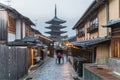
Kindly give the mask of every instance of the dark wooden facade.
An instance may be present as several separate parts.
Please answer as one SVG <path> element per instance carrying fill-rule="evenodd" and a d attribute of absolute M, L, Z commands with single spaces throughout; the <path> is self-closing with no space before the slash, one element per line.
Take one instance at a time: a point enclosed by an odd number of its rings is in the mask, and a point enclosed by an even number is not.
<path fill-rule="evenodd" d="M 89 62 L 92 62 L 92 50 L 87 50 L 79 49 L 71 48 L 72 56 L 75 57 L 81 57 L 86 59 L 88 63 Z"/>
<path fill-rule="evenodd" d="M 30 25 L 26 25 L 25 29 L 26 33 L 24 34 L 28 37 L 29 36 L 34 36 L 34 31 L 32 31 L 32 29 Z"/>
<path fill-rule="evenodd" d="M 120 26 L 119 28 L 120 24 L 116 25 L 111 27 L 112 32 L 112 36 L 111 34 L 112 38 L 111 40 L 112 48 L 112 57 L 119 58 L 120 58 Z"/>
<path fill-rule="evenodd" d="M 22 77 L 27 73 L 29 67 L 28 64 L 29 57 L 27 53 L 27 48 L 10 47 L 9 47 L 5 45 L 1 45 L 0 43 L 0 80 L 17 80 Z"/>
<path fill-rule="evenodd" d="M 0 41 L 5 41 L 6 43 L 7 39 L 7 12 L 3 10 L 0 10 Z"/>
<path fill-rule="evenodd" d="M 8 32 L 11 33 L 16 34 L 16 19 L 15 19 L 10 16 L 8 16 Z"/>

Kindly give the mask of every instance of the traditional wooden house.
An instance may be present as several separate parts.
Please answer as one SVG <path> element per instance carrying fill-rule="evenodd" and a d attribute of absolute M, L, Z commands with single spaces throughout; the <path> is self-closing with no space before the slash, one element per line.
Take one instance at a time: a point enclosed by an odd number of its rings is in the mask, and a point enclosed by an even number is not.
<path fill-rule="evenodd" d="M 32 28 L 32 33 L 35 35 L 31 37 L 25 37 L 23 40 L 23 41 L 32 43 L 29 47 L 29 51 L 32 57 L 32 65 L 34 65 L 35 64 L 37 59 L 40 57 L 41 60 L 44 60 L 47 56 L 48 55 L 53 56 L 53 48 L 54 44 L 52 43 L 55 42 L 51 39 L 47 37 L 42 34 L 37 30 Z"/>
<path fill-rule="evenodd" d="M 82 51 L 84 50 L 86 51 L 87 49 L 87 53 L 88 53 L 90 54 L 85 54 L 84 52 L 83 56 L 89 60 L 88 62 L 92 62 L 101 63 L 99 62 L 101 58 L 103 61 L 103 57 L 104 59 L 108 58 L 108 54 L 109 53 L 105 51 L 108 51 L 108 48 L 109 44 L 103 42 L 105 42 L 110 39 L 108 39 L 107 29 L 102 27 L 102 25 L 104 25 L 107 21 L 107 16 L 106 18 L 107 12 L 107 6 L 105 5 L 106 1 L 102 0 L 98 2 L 96 1 L 94 1 L 87 10 L 81 18 L 73 28 L 74 29 L 76 29 L 77 42 L 74 44 L 77 44 L 83 48 Z M 103 44 L 98 46 L 99 43 L 103 43 Z M 102 48 L 105 50 L 102 50 L 103 52 L 101 52 L 101 50 Z M 104 54 L 104 51 L 106 53 L 108 53 L 106 54 Z M 102 20 L 100 19 L 104 19 L 104 21 Z M 103 56 L 102 54 L 100 53 L 103 53 Z M 100 7 L 101 6 L 103 7 Z"/>
<path fill-rule="evenodd" d="M 20 40 L 24 38 L 26 36 L 31 34 L 30 31 L 31 30 L 27 28 L 32 27 L 30 26 L 35 24 L 28 18 L 24 16 L 18 12 L 14 9 L 10 7 L 0 3 L 0 15 L 1 13 L 0 18 L 1 24 L 0 29 L 1 27 L 0 31 L 1 29 L 0 40 L 2 42 L 8 42 L 16 40 Z"/>
<path fill-rule="evenodd" d="M 3 56 L 5 57 L 0 57 L 1 58 L 4 58 L 2 59 L 1 59 L 0 64 L 6 64 L 3 66 L 11 66 L 9 67 L 5 67 L 3 72 L 0 73 L 0 74 L 3 73 L 5 75 L 7 75 L 7 77 L 5 76 L 0 76 L 0 79 L 13 79 L 13 78 L 17 80 L 18 79 L 23 76 L 27 73 L 29 66 L 30 68 L 29 62 L 32 62 L 27 59 L 30 59 L 30 55 L 28 53 L 28 46 L 31 44 L 26 43 L 23 41 L 22 40 L 25 36 L 26 38 L 26 30 L 29 30 L 25 27 L 32 27 L 30 26 L 35 24 L 28 18 L 24 16 L 14 9 L 10 7 L 0 3 L 0 46 L 2 46 L 3 50 L 0 49 L 0 55 L 5 54 L 7 54 Z M 2 60 L 7 62 L 8 62 L 8 64 L 1 62 Z M 3 67 L 2 65 L 1 70 Z M 10 70 L 9 71 L 9 72 L 6 71 Z M 21 60 L 22 58 L 22 62 Z M 5 52 L 6 51 L 8 52 Z"/>
<path fill-rule="evenodd" d="M 28 50 L 29 56 L 28 56 L 30 60 L 29 61 L 29 66 L 30 66 L 34 64 L 34 56 L 31 56 L 35 53 L 37 53 L 37 51 L 39 51 L 38 54 L 40 51 L 41 50 L 36 50 L 34 46 L 35 46 L 35 44 L 39 42 L 39 38 L 38 40 L 36 35 L 35 37 L 36 33 L 36 30 L 31 27 L 32 25 L 35 26 L 35 24 L 28 18 L 24 16 L 14 9 L 10 7 L 3 4 L 0 4 L 0 19 L 1 23 L 0 24 L 1 24 L 0 28 L 1 32 L 0 37 L 0 42 L 3 44 L 7 44 L 9 46 L 16 46 L 21 47 L 28 48 Z M 41 35 L 41 33 L 38 34 Z"/>
<path fill-rule="evenodd" d="M 31 27 L 36 25 L 28 18 L 24 16 L 14 9 L 13 8 L 0 3 L 0 49 L 0 56 L 3 56 L 1 57 L 0 58 L 0 65 L 1 70 L 4 66 L 8 66 L 10 67 L 5 67 L 0 73 L 0 79 L 14 79 L 18 80 L 19 78 L 24 76 L 28 71 L 28 67 L 29 68 L 33 65 L 37 63 L 35 62 L 40 62 L 41 52 L 42 48 L 45 44 L 51 46 L 47 46 L 51 49 L 51 51 L 54 49 L 51 47 L 55 46 L 53 44 L 53 40 L 50 39 L 43 35 L 37 30 Z M 4 58 L 4 62 L 2 61 Z M 44 52 L 43 55 L 45 55 Z M 3 52 L 2 50 L 3 48 Z M 52 54 L 52 52 L 50 53 Z M 8 71 L 9 69 L 9 73 Z M 1 75 L 2 74 L 4 75 Z"/>
<path fill-rule="evenodd" d="M 53 57 L 54 56 L 54 40 L 43 35 L 39 35 L 39 38 L 44 45 L 43 46 L 45 53 L 48 53 L 46 55 L 50 56 L 50 57 Z M 45 46 L 47 46 L 45 47 Z M 46 48 L 46 47 L 48 47 Z M 48 51 L 46 52 L 46 51 Z M 46 49 L 46 50 L 45 50 Z M 45 55 L 44 55 L 45 56 Z"/>
<path fill-rule="evenodd" d="M 113 80 L 117 79 L 112 77 L 114 76 L 108 75 L 106 74 L 111 71 L 108 70 L 107 72 L 106 69 L 102 66 L 101 66 L 103 69 L 104 70 L 99 73 L 98 74 L 97 69 L 95 72 L 95 68 L 98 67 L 100 66 L 98 65 L 104 65 L 108 66 L 107 70 L 110 67 L 113 71 L 118 72 L 119 72 L 119 69 L 116 69 L 116 66 L 114 66 L 113 62 L 116 63 L 119 61 L 119 49 L 118 51 L 119 45 L 119 39 L 113 38 L 113 37 L 117 35 L 118 37 L 118 33 L 119 31 L 117 26 L 109 23 L 112 19 L 113 21 L 116 19 L 120 18 L 120 1 L 118 0 L 96 0 L 92 2 L 92 3 L 81 18 L 80 19 L 73 28 L 74 29 L 76 29 L 76 33 L 77 41 L 72 44 L 82 47 L 79 49 L 81 50 L 88 51 L 89 53 L 89 54 L 79 51 L 79 54 L 82 54 L 82 57 L 84 57 L 88 59 L 90 63 L 91 62 L 97 64 L 96 67 L 87 67 L 90 66 L 95 66 L 93 65 L 85 65 L 84 68 L 84 80 L 96 80 L 100 79 L 101 80 L 105 80 L 110 79 L 108 80 L 115 79 Z M 112 30 L 109 28 L 103 26 L 115 26 L 111 28 L 113 29 Z M 89 73 L 93 75 L 94 76 L 89 75 Z M 112 35 L 112 40 L 111 37 L 111 33 Z M 102 74 L 101 73 L 105 73 L 104 75 Z M 116 32 L 117 29 L 117 34 Z M 97 77 L 96 75 L 97 73 Z M 101 76 L 98 76 L 99 75 Z"/>

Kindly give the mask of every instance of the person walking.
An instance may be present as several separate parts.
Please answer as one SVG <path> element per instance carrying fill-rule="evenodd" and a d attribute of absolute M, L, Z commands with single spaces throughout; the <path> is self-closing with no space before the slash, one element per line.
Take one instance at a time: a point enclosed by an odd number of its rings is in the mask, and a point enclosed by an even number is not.
<path fill-rule="evenodd" d="M 59 51 L 57 55 L 58 62 L 60 65 L 61 61 L 61 53 Z"/>
<path fill-rule="evenodd" d="M 64 53 L 61 53 L 62 63 L 64 63 Z"/>

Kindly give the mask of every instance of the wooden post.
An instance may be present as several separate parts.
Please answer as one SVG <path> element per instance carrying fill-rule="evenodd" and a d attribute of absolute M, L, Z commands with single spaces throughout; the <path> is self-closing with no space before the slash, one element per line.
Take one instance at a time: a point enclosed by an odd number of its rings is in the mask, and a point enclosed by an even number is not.
<path fill-rule="evenodd" d="M 94 63 L 94 47 L 92 50 L 92 63 Z"/>

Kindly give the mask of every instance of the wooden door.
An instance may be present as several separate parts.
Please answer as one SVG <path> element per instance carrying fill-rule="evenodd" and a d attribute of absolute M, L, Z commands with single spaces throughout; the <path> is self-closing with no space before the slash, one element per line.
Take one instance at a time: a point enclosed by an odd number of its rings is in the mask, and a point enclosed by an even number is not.
<path fill-rule="evenodd" d="M 120 58 L 120 38 L 113 38 L 111 42 L 112 44 L 112 57 L 119 58 Z"/>

